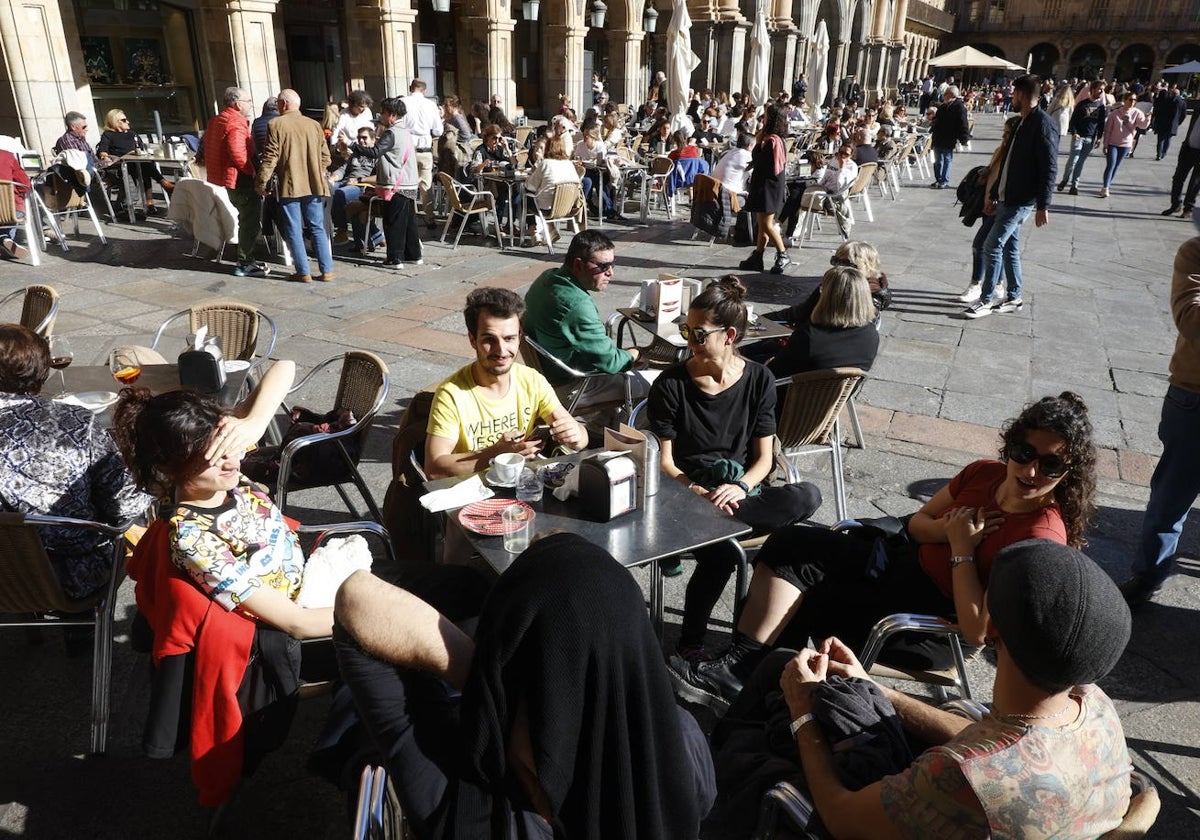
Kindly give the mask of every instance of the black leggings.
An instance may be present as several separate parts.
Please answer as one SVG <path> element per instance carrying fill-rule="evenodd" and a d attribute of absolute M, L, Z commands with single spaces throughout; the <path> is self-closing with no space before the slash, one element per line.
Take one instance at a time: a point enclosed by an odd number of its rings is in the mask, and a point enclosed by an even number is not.
<path fill-rule="evenodd" d="M 803 593 L 802 605 L 776 642 L 777 646 L 797 648 L 834 634 L 859 653 L 872 627 L 880 619 L 900 611 L 948 616 L 954 613 L 954 603 L 941 592 L 919 565 L 915 543 L 897 550 L 881 540 L 874 541 L 847 534 L 814 527 L 794 526 L 775 532 L 762 547 L 756 559 Z M 922 634 L 901 635 L 887 646 L 886 662 L 907 667 L 948 667 L 952 659 L 943 641 Z"/>
<path fill-rule="evenodd" d="M 739 560 L 741 553 L 737 545 L 730 540 L 693 550 L 697 565 L 687 585 L 679 646 L 686 647 L 703 644 L 709 618 Z M 765 533 L 808 518 L 821 506 L 820 490 L 808 481 L 776 487 L 764 487 L 760 494 L 742 501 L 734 514 L 735 518 L 752 527 L 758 533 Z"/>

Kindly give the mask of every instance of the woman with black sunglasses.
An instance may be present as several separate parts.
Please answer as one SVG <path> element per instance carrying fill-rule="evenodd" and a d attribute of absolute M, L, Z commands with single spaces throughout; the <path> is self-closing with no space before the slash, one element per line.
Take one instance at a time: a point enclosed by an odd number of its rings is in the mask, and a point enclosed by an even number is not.
<path fill-rule="evenodd" d="M 776 395 L 774 377 L 762 364 L 744 358 L 738 349 L 747 326 L 746 290 L 738 278 L 731 275 L 712 283 L 690 303 L 685 324 L 679 327 L 692 355 L 688 360 L 661 373 L 650 390 L 648 408 L 651 430 L 661 439 L 661 472 L 763 534 L 810 517 L 820 505 L 820 491 L 809 482 L 770 487 L 765 482 L 774 469 L 773 453 Z M 678 652 L 684 657 L 700 659 L 709 617 L 740 557 L 737 545 L 726 542 L 693 551 L 698 566 L 687 586 Z M 665 575 L 679 574 L 678 562 L 671 570 L 664 566 Z"/>
<path fill-rule="evenodd" d="M 1087 407 L 1077 394 L 1065 392 L 1030 404 L 1003 428 L 1000 460 L 980 460 L 968 465 L 908 520 L 905 538 L 879 539 L 809 527 L 790 527 L 774 533 L 759 552 L 753 578 L 729 649 L 717 659 L 691 664 L 674 657 L 671 666 L 679 693 L 694 702 L 723 707 L 740 692 L 742 683 L 772 647 L 804 647 L 807 640 L 836 636 L 858 651 L 877 620 L 897 612 L 927 613 L 947 617 L 958 625 L 965 643 L 983 644 L 986 615 L 984 596 L 994 556 L 1004 547 L 1026 539 L 1046 539 L 1078 548 L 1085 544 L 1083 533 L 1094 512 L 1096 454 Z M 910 667 L 940 668 L 949 664 L 945 645 L 931 645 L 924 636 L 919 643 L 889 645 L 889 662 Z"/>

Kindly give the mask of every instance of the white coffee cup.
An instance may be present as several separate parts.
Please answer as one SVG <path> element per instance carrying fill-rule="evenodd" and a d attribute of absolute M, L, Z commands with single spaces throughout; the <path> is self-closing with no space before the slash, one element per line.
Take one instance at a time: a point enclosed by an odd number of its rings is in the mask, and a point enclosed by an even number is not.
<path fill-rule="evenodd" d="M 505 453 L 492 458 L 491 465 L 495 478 L 504 483 L 515 483 L 524 465 L 525 460 L 523 456 L 518 453 Z"/>
<path fill-rule="evenodd" d="M 754 311 L 754 304 L 746 304 L 747 316 L 747 324 L 753 325 L 757 323 L 757 318 Z"/>

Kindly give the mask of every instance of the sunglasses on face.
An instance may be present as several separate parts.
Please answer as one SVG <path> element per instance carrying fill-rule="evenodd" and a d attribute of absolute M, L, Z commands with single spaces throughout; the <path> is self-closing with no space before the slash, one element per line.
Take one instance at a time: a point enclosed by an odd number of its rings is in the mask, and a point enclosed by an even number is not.
<path fill-rule="evenodd" d="M 681 323 L 679 326 L 680 335 L 686 340 L 693 341 L 698 344 L 705 344 L 710 335 L 723 332 L 723 328 L 718 328 L 706 329 L 698 327 L 691 327 L 685 323 Z"/>
<path fill-rule="evenodd" d="M 1059 478 L 1069 471 L 1071 466 L 1056 454 L 1048 454 L 1039 456 L 1036 448 L 1026 442 L 1020 442 L 1010 446 L 1007 454 L 1009 459 L 1020 465 L 1028 465 L 1036 461 L 1039 472 L 1047 478 Z"/>
<path fill-rule="evenodd" d="M 593 273 L 599 274 L 608 273 L 612 271 L 615 265 L 615 261 L 603 262 L 599 262 L 588 260 L 588 265 L 592 266 Z"/>

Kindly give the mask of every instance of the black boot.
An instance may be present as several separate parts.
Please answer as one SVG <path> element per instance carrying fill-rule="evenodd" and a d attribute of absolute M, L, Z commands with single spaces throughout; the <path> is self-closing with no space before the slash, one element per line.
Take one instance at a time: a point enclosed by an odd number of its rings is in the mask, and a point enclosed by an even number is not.
<path fill-rule="evenodd" d="M 670 658 L 669 672 L 677 694 L 685 700 L 707 706 L 719 712 L 724 712 L 741 691 L 744 683 L 769 649 L 761 643 L 735 632 L 729 649 L 717 658 L 697 663 L 689 662 L 676 654 Z"/>
<path fill-rule="evenodd" d="M 764 271 L 764 252 L 756 250 L 747 258 L 739 263 L 739 269 L 747 271 Z"/>
<path fill-rule="evenodd" d="M 788 253 L 786 250 L 777 252 L 774 264 L 770 270 L 771 274 L 783 274 L 785 269 L 792 262 Z"/>

